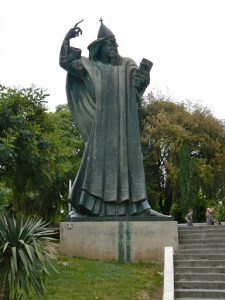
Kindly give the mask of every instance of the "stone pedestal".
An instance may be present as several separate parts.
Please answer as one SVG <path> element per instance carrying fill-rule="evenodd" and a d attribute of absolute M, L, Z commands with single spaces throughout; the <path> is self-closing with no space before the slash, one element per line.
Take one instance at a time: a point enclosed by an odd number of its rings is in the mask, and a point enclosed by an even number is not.
<path fill-rule="evenodd" d="M 70 222 L 62 222 L 60 225 L 60 252 L 64 255 L 82 257 L 101 260 L 117 260 L 127 262 L 149 261 L 163 259 L 164 251 L 164 246 L 171 246 L 176 249 L 178 246 L 178 241 L 177 222 L 162 218 L 137 218 L 127 218 L 110 218 L 87 218 Z"/>

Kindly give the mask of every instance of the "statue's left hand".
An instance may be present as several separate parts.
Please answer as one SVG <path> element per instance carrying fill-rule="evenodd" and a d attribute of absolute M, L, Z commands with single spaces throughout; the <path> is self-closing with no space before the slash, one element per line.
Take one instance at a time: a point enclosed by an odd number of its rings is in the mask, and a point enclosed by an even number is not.
<path fill-rule="evenodd" d="M 150 78 L 149 73 L 141 71 L 142 70 L 138 69 L 135 74 L 134 77 L 134 81 L 133 83 L 134 87 L 138 89 L 139 90 L 147 87 L 150 81 Z"/>

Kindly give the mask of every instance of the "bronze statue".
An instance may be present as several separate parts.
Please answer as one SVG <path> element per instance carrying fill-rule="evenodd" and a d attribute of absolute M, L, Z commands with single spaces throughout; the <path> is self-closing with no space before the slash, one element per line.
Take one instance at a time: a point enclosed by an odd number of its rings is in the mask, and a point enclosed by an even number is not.
<path fill-rule="evenodd" d="M 88 46 L 89 58 L 81 57 L 81 49 L 70 47 L 70 39 L 78 36 L 83 33 L 77 23 L 74 28 L 70 29 L 64 39 L 60 54 L 60 66 L 67 71 L 67 82 L 66 87 L 68 104 L 76 124 L 85 142 L 85 148 L 80 168 L 74 182 L 69 196 L 69 200 L 75 212 L 75 216 L 129 216 L 154 214 L 149 205 L 146 194 L 145 179 L 140 139 L 138 113 L 138 104 L 142 99 L 143 94 L 150 81 L 149 75 L 152 63 L 144 58 L 139 68 L 132 59 L 119 56 L 118 47 L 114 34 L 101 22 L 97 39 Z"/>

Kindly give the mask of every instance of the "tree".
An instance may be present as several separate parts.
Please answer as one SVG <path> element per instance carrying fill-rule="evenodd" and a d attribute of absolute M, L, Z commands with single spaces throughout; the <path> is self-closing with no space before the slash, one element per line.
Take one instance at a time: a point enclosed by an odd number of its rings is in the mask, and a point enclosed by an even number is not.
<path fill-rule="evenodd" d="M 59 211 L 59 209 L 67 210 L 68 206 L 68 187 L 69 179 L 74 179 L 79 167 L 83 153 L 84 145 L 83 141 L 80 136 L 77 128 L 72 120 L 72 116 L 68 109 L 67 105 L 59 105 L 54 113 L 49 113 L 48 117 L 54 125 L 54 129 L 48 137 L 50 141 L 52 146 L 51 151 L 51 162 L 49 159 L 49 165 L 48 172 L 49 172 L 51 188 L 50 189 L 46 188 L 45 191 L 45 202 L 50 200 L 47 199 L 52 199 L 52 205 L 49 206 L 49 211 L 48 215 L 54 215 L 54 211 Z"/>
<path fill-rule="evenodd" d="M 27 214 L 40 215 L 48 219 L 57 217 L 61 209 L 67 207 L 68 182 L 76 173 L 80 160 L 83 145 L 68 109 L 64 106 L 59 107 L 55 113 L 48 113 L 45 105 L 47 94 L 41 89 L 35 88 L 19 89 L 0 86 L 0 178 L 13 193 L 13 203 L 15 210 Z"/>
<path fill-rule="evenodd" d="M 9 206 L 10 202 L 12 201 L 12 197 L 13 195 L 12 190 L 9 189 L 4 182 L 0 182 L 0 213 L 6 211 Z"/>
<path fill-rule="evenodd" d="M 225 157 L 224 156 L 225 130 L 222 122 L 214 118 L 208 110 L 199 106 L 194 105 L 189 102 L 177 104 L 162 95 L 153 95 L 151 92 L 145 100 L 140 110 L 142 143 L 146 176 L 147 191 L 150 203 L 153 208 L 161 210 L 164 213 L 169 214 L 172 208 L 173 212 L 177 215 L 178 219 L 182 220 L 190 205 L 198 212 L 197 218 L 203 218 L 204 214 L 200 210 L 204 210 L 207 204 L 211 202 L 215 204 L 221 199 L 225 197 L 224 180 L 225 173 L 224 170 Z"/>

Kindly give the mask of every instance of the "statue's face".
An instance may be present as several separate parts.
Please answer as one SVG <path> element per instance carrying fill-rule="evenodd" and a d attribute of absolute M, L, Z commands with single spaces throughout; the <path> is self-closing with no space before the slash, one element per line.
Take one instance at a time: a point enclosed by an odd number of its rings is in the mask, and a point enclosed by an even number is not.
<path fill-rule="evenodd" d="M 109 38 L 108 38 L 102 42 L 101 48 L 100 52 L 101 50 L 102 57 L 104 57 L 110 60 L 117 57 L 118 55 L 118 49 L 117 51 L 118 45 L 116 41 L 115 37 L 111 37 Z"/>

